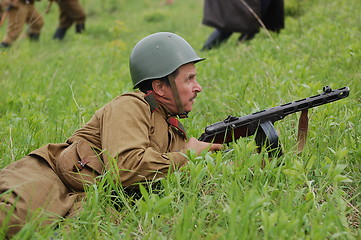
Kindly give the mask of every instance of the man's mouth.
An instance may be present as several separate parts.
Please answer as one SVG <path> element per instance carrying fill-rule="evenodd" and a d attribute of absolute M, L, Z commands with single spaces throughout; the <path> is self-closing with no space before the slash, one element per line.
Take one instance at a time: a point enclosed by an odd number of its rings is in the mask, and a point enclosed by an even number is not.
<path fill-rule="evenodd" d="M 197 96 L 197 94 L 196 94 L 189 100 L 191 101 L 195 101 L 195 99 Z"/>

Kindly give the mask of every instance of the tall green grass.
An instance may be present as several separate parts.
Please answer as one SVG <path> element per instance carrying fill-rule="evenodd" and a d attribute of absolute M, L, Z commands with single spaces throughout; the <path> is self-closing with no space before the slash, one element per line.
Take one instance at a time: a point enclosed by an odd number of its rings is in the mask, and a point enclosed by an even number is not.
<path fill-rule="evenodd" d="M 298 115 L 294 114 L 276 123 L 285 153 L 281 158 L 271 160 L 263 169 L 262 161 L 268 157 L 264 153 L 255 155 L 255 145 L 252 139 L 241 139 L 230 146 L 231 152 L 206 153 L 197 157 L 191 153 L 189 165 L 159 181 L 157 188 L 141 188 L 141 199 L 130 196 L 112 181 L 114 174 L 110 172 L 99 180 L 99 184 L 88 187 L 83 210 L 77 218 L 61 219 L 52 225 L 41 226 L 42 219 L 35 219 L 29 222 L 17 236 L 18 239 L 221 239 L 357 239 L 361 238 L 360 223 L 360 205 L 361 153 L 360 136 L 361 30 L 360 1 L 286 0 L 286 28 L 278 35 L 271 32 L 271 39 L 263 29 L 251 42 L 237 44 L 238 33 L 233 35 L 220 49 L 198 53 L 208 59 L 197 65 L 198 79 L 203 89 L 189 118 L 183 122 L 190 136 L 199 137 L 205 126 L 224 119 L 229 114 L 240 116 L 319 93 L 326 84 L 335 89 L 349 85 L 351 92 L 348 98 L 310 110 L 309 134 L 305 151 L 300 155 L 295 155 Z M 82 0 L 88 15 L 86 34 L 76 35 L 71 28 L 63 42 L 53 41 L 51 37 L 57 25 L 57 9 L 54 4 L 51 12 L 43 17 L 46 23 L 39 43 L 31 43 L 22 36 L 8 51 L 0 52 L 0 164 L 2 168 L 48 142 L 62 142 L 90 118 L 95 111 L 116 96 L 132 89 L 128 68 L 128 57 L 135 43 L 147 35 L 159 31 L 170 31 L 181 35 L 198 51 L 213 29 L 201 25 L 203 0 L 175 1 L 175 5 L 163 6 L 160 1 Z M 36 2 L 39 12 L 44 12 L 47 2 Z M 6 32 L 4 26 L 0 31 L 0 37 Z"/>

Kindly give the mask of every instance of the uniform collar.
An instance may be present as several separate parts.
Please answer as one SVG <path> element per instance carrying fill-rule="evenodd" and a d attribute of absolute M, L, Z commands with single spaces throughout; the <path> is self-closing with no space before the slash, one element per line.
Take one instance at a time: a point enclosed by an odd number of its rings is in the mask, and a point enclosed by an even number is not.
<path fill-rule="evenodd" d="M 154 93 L 151 91 L 147 91 L 149 92 L 145 94 L 144 98 L 148 103 L 150 105 L 150 109 L 152 113 L 156 111 L 163 115 L 169 125 L 175 129 L 182 135 L 186 138 L 187 138 L 185 129 L 183 125 L 181 123 L 176 117 L 178 115 L 172 115 L 168 108 L 163 104 L 159 102 L 154 98 Z"/>

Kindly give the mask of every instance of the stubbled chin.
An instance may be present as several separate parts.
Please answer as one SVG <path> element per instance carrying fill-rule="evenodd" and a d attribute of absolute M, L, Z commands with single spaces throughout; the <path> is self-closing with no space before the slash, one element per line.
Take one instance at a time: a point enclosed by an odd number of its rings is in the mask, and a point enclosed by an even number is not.
<path fill-rule="evenodd" d="M 192 104 L 191 104 L 185 108 L 186 113 L 187 112 L 190 112 L 192 109 Z"/>

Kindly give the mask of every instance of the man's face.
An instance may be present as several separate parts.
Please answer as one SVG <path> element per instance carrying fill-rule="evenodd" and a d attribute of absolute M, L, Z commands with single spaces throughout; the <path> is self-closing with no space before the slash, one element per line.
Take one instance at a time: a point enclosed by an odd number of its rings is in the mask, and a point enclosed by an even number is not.
<path fill-rule="evenodd" d="M 178 73 L 175 79 L 175 83 L 177 87 L 180 99 L 183 106 L 185 112 L 190 112 L 195 101 L 197 94 L 202 91 L 202 88 L 196 80 L 196 69 L 194 63 L 190 63 L 183 65 L 178 69 Z M 172 113 L 179 113 L 173 95 L 172 91 L 170 86 L 166 86 L 164 93 L 163 100 L 167 100 L 164 102 Z"/>

